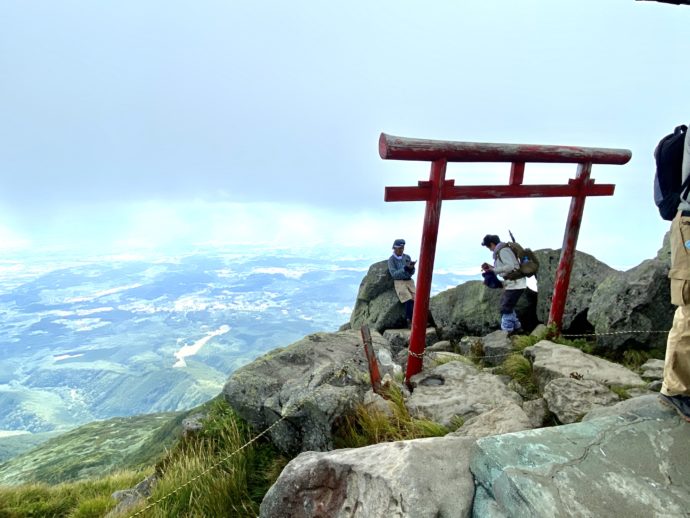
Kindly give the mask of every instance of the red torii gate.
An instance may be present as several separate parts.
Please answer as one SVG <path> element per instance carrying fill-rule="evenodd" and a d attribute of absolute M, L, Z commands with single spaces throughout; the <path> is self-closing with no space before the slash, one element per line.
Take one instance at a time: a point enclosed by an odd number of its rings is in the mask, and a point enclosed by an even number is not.
<path fill-rule="evenodd" d="M 586 196 L 611 196 L 614 192 L 615 184 L 596 184 L 590 177 L 592 164 L 610 164 L 623 165 L 631 159 L 631 150 L 547 145 L 504 144 L 445 141 L 398 137 L 381 133 L 379 140 L 379 154 L 382 159 L 421 161 L 432 161 L 429 181 L 419 181 L 417 187 L 385 187 L 385 202 L 426 201 L 426 205 L 419 261 L 418 277 L 406 375 L 406 380 L 421 371 L 433 270 L 442 200 L 544 197 L 571 197 L 561 255 L 554 282 L 554 289 L 548 324 L 554 323 L 560 330 Z M 509 185 L 455 186 L 453 180 L 445 180 L 447 162 L 511 162 Z M 543 163 L 578 163 L 576 177 L 561 185 L 522 185 L 526 162 Z"/>

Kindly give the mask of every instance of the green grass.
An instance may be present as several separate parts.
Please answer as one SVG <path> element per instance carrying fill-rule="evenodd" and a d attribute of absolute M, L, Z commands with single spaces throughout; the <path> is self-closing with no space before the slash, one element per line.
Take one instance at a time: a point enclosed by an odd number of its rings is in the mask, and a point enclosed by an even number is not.
<path fill-rule="evenodd" d="M 288 460 L 282 456 L 266 441 L 259 440 L 240 450 L 252 436 L 248 427 L 232 410 L 222 398 L 216 398 L 203 407 L 208 414 L 201 432 L 180 440 L 156 465 L 139 470 L 124 471 L 99 478 L 59 484 L 51 486 L 43 483 L 36 483 L 0 488 L 0 518 L 40 517 L 65 518 L 101 517 L 117 504 L 110 496 L 114 491 L 131 488 L 155 471 L 160 479 L 148 501 L 122 515 L 129 516 L 155 502 L 153 506 L 139 515 L 145 517 L 196 516 L 257 516 L 260 503 L 265 493 L 275 480 Z"/>
<path fill-rule="evenodd" d="M 13 485 L 20 483 L 44 483 L 55 484 L 84 480 L 124 469 L 136 469 L 154 464 L 176 441 L 181 429 L 180 424 L 186 413 L 161 413 L 92 422 L 53 438 L 32 449 L 10 459 L 0 466 L 0 484 Z"/>
<path fill-rule="evenodd" d="M 399 387 L 392 385 L 388 391 L 390 413 L 379 409 L 362 405 L 357 406 L 351 415 L 345 416 L 335 431 L 335 448 L 361 447 L 384 442 L 430 437 L 445 436 L 449 431 L 445 426 L 426 419 L 415 418 L 411 416 L 404 403 L 404 396 Z"/>
<path fill-rule="evenodd" d="M 639 370 L 642 365 L 651 357 L 648 352 L 634 349 L 630 349 L 623 352 L 622 359 L 622 364 L 629 369 L 634 370 Z"/>
<path fill-rule="evenodd" d="M 458 361 L 462 362 L 466 364 L 476 366 L 476 363 L 469 358 L 461 355 L 449 356 L 451 355 L 435 355 L 434 357 L 430 357 L 431 364 L 430 367 L 435 367 L 446 364 L 451 362 Z"/>
<path fill-rule="evenodd" d="M 538 394 L 538 386 L 535 379 L 531 362 L 523 356 L 519 355 L 514 355 L 506 358 L 504 362 L 501 365 L 499 371 L 501 373 L 509 376 L 520 384 L 530 394 Z"/>
<path fill-rule="evenodd" d="M 181 441 L 156 468 L 163 475 L 148 501 L 157 503 L 142 516 L 151 517 L 190 516 L 257 516 L 261 500 L 288 460 L 281 456 L 267 441 L 258 441 L 239 451 L 251 438 L 252 434 L 248 427 L 234 412 L 223 399 L 216 399 L 212 404 L 202 432 L 188 440 Z"/>
<path fill-rule="evenodd" d="M 83 481 L 50 485 L 43 483 L 37 483 L 27 484 L 15 487 L 0 487 L 0 517 L 5 518 L 35 517 L 72 518 L 100 518 L 117 504 L 110 496 L 114 491 L 131 487 L 142 480 L 146 474 L 135 471 L 127 471 L 113 474 L 97 480 Z"/>
<path fill-rule="evenodd" d="M 517 336 L 513 338 L 513 346 L 517 351 L 522 351 L 528 347 L 532 346 L 542 340 L 548 340 L 554 343 L 571 346 L 579 349 L 588 354 L 592 354 L 596 349 L 596 343 L 581 339 L 572 340 L 564 338 L 559 335 L 555 326 L 552 325 L 547 327 L 543 332 L 536 335 L 529 335 Z"/>
<path fill-rule="evenodd" d="M 629 399 L 631 396 L 628 391 L 628 389 L 633 388 L 635 387 L 630 386 L 612 386 L 611 385 L 610 390 L 616 394 L 623 400 Z"/>

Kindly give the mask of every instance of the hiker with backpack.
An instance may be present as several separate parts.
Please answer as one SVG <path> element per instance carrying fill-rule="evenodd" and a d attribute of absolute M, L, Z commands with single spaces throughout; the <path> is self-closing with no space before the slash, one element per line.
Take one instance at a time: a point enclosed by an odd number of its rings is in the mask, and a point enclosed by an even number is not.
<path fill-rule="evenodd" d="M 668 334 L 662 387 L 659 398 L 662 403 L 672 408 L 685 420 L 690 422 L 690 195 L 690 137 L 685 126 L 678 126 L 674 132 L 660 141 L 654 153 L 656 163 L 655 190 L 655 201 L 663 218 L 672 221 L 670 233 L 671 255 L 671 268 L 668 275 L 670 279 L 671 303 L 677 307 L 674 315 L 672 327 Z"/>
<path fill-rule="evenodd" d="M 515 306 L 527 287 L 526 277 L 520 273 L 520 261 L 515 253 L 508 243 L 502 242 L 497 235 L 486 234 L 483 239 L 481 245 L 487 247 L 493 254 L 494 266 L 484 262 L 481 267 L 485 273 L 492 272 L 503 277 L 503 291 L 500 301 L 501 329 L 511 335 L 522 331 L 522 326 L 515 311 Z"/>
<path fill-rule="evenodd" d="M 404 253 L 405 239 L 396 239 L 393 244 L 393 252 L 388 261 L 388 269 L 394 281 L 394 287 L 400 302 L 404 304 L 407 327 L 411 329 L 415 294 L 415 284 L 411 277 L 415 272 L 415 267 L 416 261 L 412 261 L 410 256 Z"/>

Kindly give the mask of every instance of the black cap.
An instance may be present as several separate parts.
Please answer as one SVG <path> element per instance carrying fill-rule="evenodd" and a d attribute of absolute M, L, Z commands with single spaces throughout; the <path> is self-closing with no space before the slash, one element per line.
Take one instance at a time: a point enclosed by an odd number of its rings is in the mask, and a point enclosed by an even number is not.
<path fill-rule="evenodd" d="M 481 246 L 485 246 L 488 247 L 490 243 L 496 244 L 496 245 L 500 243 L 500 239 L 499 236 L 495 235 L 488 234 L 486 235 L 485 235 L 481 243 Z"/>
<path fill-rule="evenodd" d="M 396 239 L 393 244 L 393 246 L 392 248 L 402 247 L 406 244 L 404 239 Z"/>

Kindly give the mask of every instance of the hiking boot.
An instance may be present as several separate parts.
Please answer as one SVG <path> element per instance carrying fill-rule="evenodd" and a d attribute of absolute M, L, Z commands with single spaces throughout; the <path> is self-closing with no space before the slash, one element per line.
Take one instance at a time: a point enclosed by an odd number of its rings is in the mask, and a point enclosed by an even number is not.
<path fill-rule="evenodd" d="M 661 403 L 675 410 L 685 421 L 690 422 L 690 396 L 677 395 L 675 396 L 668 396 L 664 394 L 659 394 L 659 399 Z"/>

